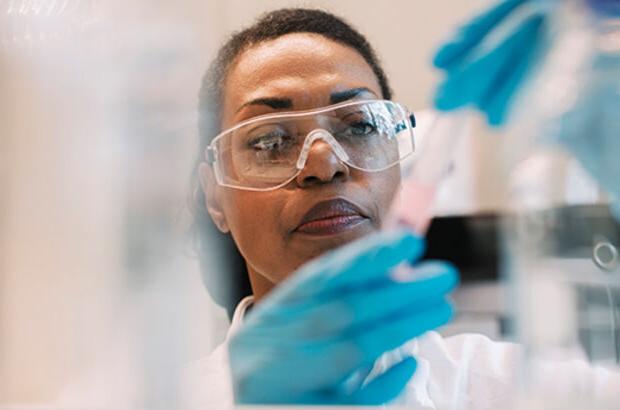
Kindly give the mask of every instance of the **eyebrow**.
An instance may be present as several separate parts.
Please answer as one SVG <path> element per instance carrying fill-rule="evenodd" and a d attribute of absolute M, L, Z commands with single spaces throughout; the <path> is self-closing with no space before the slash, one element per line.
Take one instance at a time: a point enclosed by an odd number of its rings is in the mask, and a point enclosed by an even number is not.
<path fill-rule="evenodd" d="M 292 108 L 293 104 L 291 99 L 286 98 L 265 97 L 267 98 L 258 98 L 247 102 L 241 105 L 237 111 L 238 113 L 242 109 L 247 106 L 256 105 L 266 105 L 274 109 L 287 109 Z"/>
<path fill-rule="evenodd" d="M 245 107 L 256 105 L 265 105 L 275 109 L 289 109 L 293 107 L 292 99 L 288 98 L 267 97 L 263 98 L 254 99 L 245 103 L 239 107 L 238 112 Z M 335 104 L 352 99 L 363 93 L 369 93 L 374 94 L 371 90 L 365 87 L 359 87 L 337 92 L 335 92 L 330 94 L 330 103 Z"/>
<path fill-rule="evenodd" d="M 364 93 L 369 93 L 374 94 L 371 90 L 365 87 L 359 87 L 355 88 L 346 90 L 339 92 L 335 92 L 330 95 L 330 100 L 331 104 L 335 104 L 349 100 L 354 98 Z"/>

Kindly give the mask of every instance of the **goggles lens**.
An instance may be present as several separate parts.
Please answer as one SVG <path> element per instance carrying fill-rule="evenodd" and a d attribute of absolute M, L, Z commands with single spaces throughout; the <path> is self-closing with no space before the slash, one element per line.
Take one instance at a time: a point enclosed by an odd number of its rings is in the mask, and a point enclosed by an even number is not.
<path fill-rule="evenodd" d="M 277 188 L 288 182 L 299 173 L 316 138 L 331 145 L 332 149 L 339 159 L 351 167 L 370 172 L 377 172 L 393 166 L 412 153 L 414 149 L 413 128 L 413 119 L 402 106 L 390 101 L 373 101 L 343 103 L 310 111 L 285 113 L 263 116 L 239 124 L 216 137 L 209 148 L 217 179 L 221 185 L 243 189 L 266 190 Z M 310 144 L 305 143 L 312 133 L 315 137 Z"/>

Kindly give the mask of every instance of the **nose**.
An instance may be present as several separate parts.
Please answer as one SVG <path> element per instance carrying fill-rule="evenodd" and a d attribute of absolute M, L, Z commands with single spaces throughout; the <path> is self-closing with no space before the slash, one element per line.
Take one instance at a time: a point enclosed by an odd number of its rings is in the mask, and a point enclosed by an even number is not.
<path fill-rule="evenodd" d="M 299 187 L 308 187 L 328 183 L 335 181 L 344 181 L 348 179 L 350 175 L 350 169 L 338 156 L 331 145 L 325 141 L 320 139 L 313 142 L 309 150 L 304 166 L 296 178 L 296 182 Z"/>

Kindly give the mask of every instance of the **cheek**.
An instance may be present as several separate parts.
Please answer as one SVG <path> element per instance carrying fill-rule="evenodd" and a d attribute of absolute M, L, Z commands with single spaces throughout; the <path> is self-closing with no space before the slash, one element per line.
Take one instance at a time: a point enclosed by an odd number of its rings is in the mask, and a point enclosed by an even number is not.
<path fill-rule="evenodd" d="M 233 237 L 239 250 L 248 263 L 256 269 L 262 272 L 272 272 L 278 268 L 277 261 L 281 259 L 285 246 L 280 217 L 283 200 L 274 196 L 273 193 L 264 193 L 237 191 L 231 191 L 224 197 L 224 212 Z"/>
<path fill-rule="evenodd" d="M 368 174 L 368 192 L 373 197 L 378 209 L 378 216 L 380 225 L 384 221 L 392 202 L 400 188 L 401 178 L 400 168 L 396 166 L 387 170 L 377 173 Z"/>

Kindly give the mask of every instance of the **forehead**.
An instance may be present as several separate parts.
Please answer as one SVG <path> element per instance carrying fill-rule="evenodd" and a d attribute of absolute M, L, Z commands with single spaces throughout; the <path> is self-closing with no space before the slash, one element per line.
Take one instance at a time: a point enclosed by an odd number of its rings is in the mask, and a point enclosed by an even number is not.
<path fill-rule="evenodd" d="M 279 37 L 253 46 L 243 52 L 235 61 L 229 71 L 224 88 L 223 101 L 223 120 L 224 124 L 234 121 L 237 109 L 250 100 L 261 98 L 290 98 L 293 102 L 294 109 L 306 109 L 329 104 L 329 97 L 332 92 L 353 88 L 362 87 L 368 88 L 380 97 L 381 91 L 377 78 L 369 64 L 356 50 L 317 34 L 309 33 L 295 33 Z"/>

